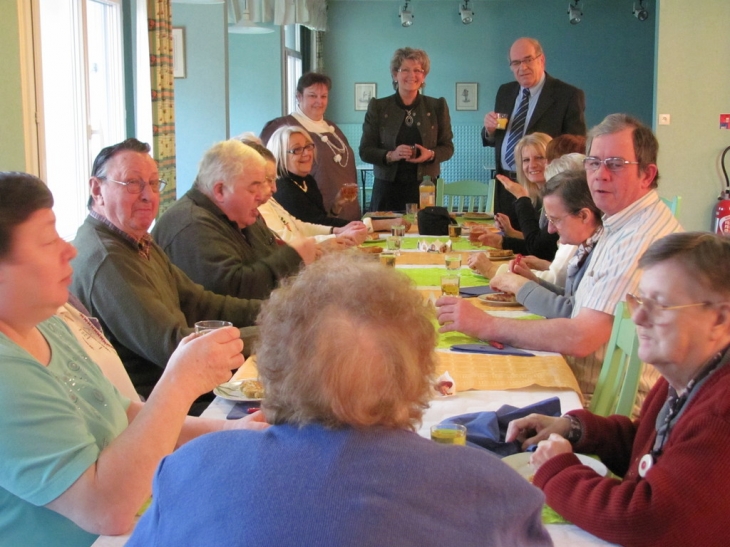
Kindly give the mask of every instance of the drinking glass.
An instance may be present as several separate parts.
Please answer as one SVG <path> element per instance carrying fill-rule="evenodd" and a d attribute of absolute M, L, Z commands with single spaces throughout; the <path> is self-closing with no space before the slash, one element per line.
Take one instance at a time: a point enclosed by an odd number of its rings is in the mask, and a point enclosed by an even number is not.
<path fill-rule="evenodd" d="M 401 237 L 395 236 L 389 236 L 386 241 L 386 246 L 388 251 L 391 251 L 398 255 L 401 247 Z"/>
<path fill-rule="evenodd" d="M 449 274 L 447 275 L 441 276 L 440 282 L 441 286 L 442 296 L 459 296 L 460 278 L 458 274 Z"/>
<path fill-rule="evenodd" d="M 461 236 L 462 231 L 462 227 L 458 225 L 449 224 L 448 228 L 449 236 L 452 241 L 457 241 Z"/>
<path fill-rule="evenodd" d="M 458 424 L 438 424 L 432 426 L 430 430 L 431 439 L 436 442 L 442 444 L 466 445 L 466 439 L 467 429 L 465 426 Z"/>
<path fill-rule="evenodd" d="M 445 256 L 445 265 L 447 270 L 456 270 L 456 271 L 460 270 L 462 263 L 462 257 L 460 253 L 447 253 Z"/>
<path fill-rule="evenodd" d="M 204 333 L 221 328 L 233 326 L 231 322 L 226 321 L 214 320 L 207 320 L 203 321 L 199 321 L 195 323 L 195 333 Z"/>

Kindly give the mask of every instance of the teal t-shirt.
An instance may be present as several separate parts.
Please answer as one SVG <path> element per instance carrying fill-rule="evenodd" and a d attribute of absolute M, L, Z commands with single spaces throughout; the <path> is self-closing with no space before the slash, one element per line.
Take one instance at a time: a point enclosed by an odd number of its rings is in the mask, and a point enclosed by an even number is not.
<path fill-rule="evenodd" d="M 91 545 L 98 536 L 86 532 L 68 519 L 42 506 L 64 493 L 98 458 L 101 451 L 128 426 L 126 411 L 130 401 L 121 395 L 86 354 L 62 320 L 53 316 L 37 326 L 51 347 L 52 357 L 48 366 L 44 366 L 4 335 L 0 334 L 0 471 L 0 536 L 2 545 L 77 547 Z"/>

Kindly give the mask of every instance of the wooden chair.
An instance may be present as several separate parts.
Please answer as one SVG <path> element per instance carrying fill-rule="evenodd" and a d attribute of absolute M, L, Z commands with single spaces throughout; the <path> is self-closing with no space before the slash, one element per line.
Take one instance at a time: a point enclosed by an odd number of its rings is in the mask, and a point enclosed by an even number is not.
<path fill-rule="evenodd" d="M 635 326 L 632 322 L 628 308 L 624 302 L 619 302 L 615 311 L 615 317 L 611 335 L 607 348 L 599 378 L 590 405 L 590 409 L 594 414 L 605 416 L 616 414 L 631 416 L 639 385 L 639 381 L 643 366 L 638 355 L 638 340 Z"/>
<path fill-rule="evenodd" d="M 437 181 L 436 196 L 436 204 L 445 207 L 451 212 L 492 212 L 494 195 L 494 180 L 486 182 L 471 180 L 463 180 L 450 183 L 446 183 L 440 177 Z"/>
<path fill-rule="evenodd" d="M 667 206 L 671 211 L 675 218 L 678 218 L 682 199 L 678 194 L 672 198 L 667 198 L 661 197 L 661 199 Z"/>

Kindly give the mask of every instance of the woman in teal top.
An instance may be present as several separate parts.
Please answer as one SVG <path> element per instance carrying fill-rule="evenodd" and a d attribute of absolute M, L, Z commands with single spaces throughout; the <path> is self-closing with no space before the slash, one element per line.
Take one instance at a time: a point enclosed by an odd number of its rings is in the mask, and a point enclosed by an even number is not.
<path fill-rule="evenodd" d="M 150 494 L 152 475 L 160 459 L 180 444 L 203 433 L 231 426 L 257 428 L 266 427 L 258 418 L 229 423 L 185 417 L 194 399 L 230 378 L 230 370 L 242 364 L 242 346 L 237 329 L 222 329 L 199 338 L 193 335 L 183 340 L 168 364 L 160 382 L 146 403 L 132 402 L 117 391 L 87 355 L 62 320 L 52 316 L 67 299 L 72 270 L 69 263 L 77 251 L 56 234 L 52 197 L 42 180 L 24 173 L 0 173 L 0 431 L 0 536 L 3 545 L 90 546 L 99 534 L 112 535 L 128 532 L 133 523 L 135 514 Z"/>

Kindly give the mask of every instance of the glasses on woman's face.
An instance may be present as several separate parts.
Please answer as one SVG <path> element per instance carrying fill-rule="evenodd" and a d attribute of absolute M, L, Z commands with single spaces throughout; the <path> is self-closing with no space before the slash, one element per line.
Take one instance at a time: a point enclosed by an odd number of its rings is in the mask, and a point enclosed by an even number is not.
<path fill-rule="evenodd" d="M 166 186 L 167 182 L 162 179 L 145 182 L 140 180 L 126 181 L 120 181 L 112 179 L 108 177 L 96 177 L 106 180 L 125 186 L 128 192 L 132 194 L 141 194 L 145 186 L 149 185 L 151 190 L 155 193 L 161 192 Z"/>
<path fill-rule="evenodd" d="M 659 313 L 672 310 L 676 310 L 693 307 L 706 306 L 712 305 L 710 302 L 703 302 L 679 305 L 669 306 L 663 305 L 652 299 L 647 297 L 641 297 L 627 292 L 626 297 L 626 302 L 630 312 L 633 316 L 641 307 L 649 317 L 654 317 Z"/>
<path fill-rule="evenodd" d="M 424 75 L 425 71 L 422 69 L 406 69 L 400 68 L 396 71 L 399 73 L 405 74 Z"/>
<path fill-rule="evenodd" d="M 292 149 L 288 149 L 286 152 L 293 155 L 298 156 L 304 153 L 305 151 L 310 152 L 316 147 L 313 143 L 309 143 L 309 144 L 302 146 L 297 147 Z"/>

